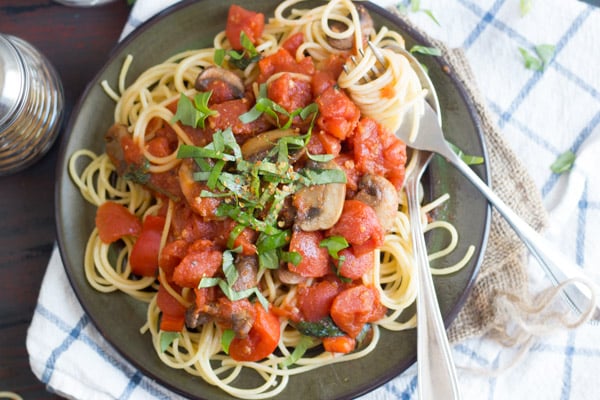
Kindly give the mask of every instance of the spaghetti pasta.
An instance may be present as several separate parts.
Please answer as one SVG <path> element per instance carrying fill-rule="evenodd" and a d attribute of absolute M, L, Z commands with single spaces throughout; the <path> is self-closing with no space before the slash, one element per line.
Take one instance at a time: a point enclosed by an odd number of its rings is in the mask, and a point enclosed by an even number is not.
<path fill-rule="evenodd" d="M 414 118 L 414 133 L 425 93 L 407 60 L 392 47 L 405 45 L 401 35 L 383 28 L 376 32 L 366 11 L 347 0 L 334 0 L 314 9 L 296 9 L 301 0 L 286 0 L 277 7 L 273 16 L 261 27 L 262 15 L 233 5 L 226 30 L 215 36 L 212 48 L 184 51 L 145 71 L 129 86 L 124 85 L 132 57 L 126 58 L 114 91 L 106 81 L 101 85 L 116 102 L 113 127 L 108 131 L 106 153 L 97 155 L 84 148 L 71 156 L 68 171 L 85 199 L 100 208 L 107 202 L 117 203 L 142 222 L 114 243 L 104 243 L 100 230 L 118 228 L 104 225 L 99 220 L 87 243 L 84 266 L 88 282 L 99 292 L 122 291 L 148 304 L 146 322 L 139 331 L 150 336 L 158 357 L 169 367 L 181 369 L 239 398 L 264 399 L 280 394 L 293 376 L 326 365 L 362 358 L 377 346 L 381 329 L 400 331 L 414 327 L 416 318 L 406 312 L 417 296 L 408 217 L 398 197 L 405 171 L 405 146 L 392 133 L 405 118 Z M 366 177 L 392 188 L 390 221 L 383 221 L 377 205 L 360 196 Z M 383 49 L 390 67 L 367 82 L 361 78 L 377 66 L 370 49 L 363 47 L 367 37 Z M 457 234 L 450 223 L 432 222 L 429 227 L 446 229 L 452 238 L 446 250 L 433 256 L 442 257 L 456 248 Z M 258 383 L 253 387 L 236 386 L 238 376 L 254 372 Z M 332 218 L 331 223 L 320 221 L 317 229 L 302 229 L 301 218 Z M 147 254 L 153 256 L 156 269 L 145 276 Z M 465 260 L 439 273 L 452 273 L 466 264 Z M 329 189 L 313 205 L 311 197 L 325 188 Z M 216 71 L 217 79 L 202 79 L 208 70 Z M 231 21 L 252 21 L 236 28 Z"/>

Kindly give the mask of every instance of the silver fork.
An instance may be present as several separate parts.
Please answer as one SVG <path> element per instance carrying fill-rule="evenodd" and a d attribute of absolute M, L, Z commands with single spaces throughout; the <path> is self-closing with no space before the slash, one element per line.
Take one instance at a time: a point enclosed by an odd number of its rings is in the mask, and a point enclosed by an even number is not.
<path fill-rule="evenodd" d="M 425 101 L 424 113 L 421 118 L 419 128 L 419 133 L 413 141 L 409 140 L 410 128 L 401 126 L 395 134 L 403 140 L 412 148 L 423 151 L 436 153 L 442 156 L 460 171 L 488 200 L 504 218 L 538 261 L 546 274 L 554 285 L 561 288 L 566 300 L 581 317 L 595 323 L 600 322 L 600 305 L 598 301 L 600 294 L 600 289 L 597 284 L 585 275 L 582 268 L 568 259 L 561 253 L 554 248 L 552 244 L 532 228 L 501 200 L 450 147 L 445 139 L 436 111 Z M 421 69 L 420 64 L 410 53 L 403 49 L 400 49 L 411 62 L 414 68 Z M 374 46 L 370 46 L 377 58 L 378 49 Z"/>
<path fill-rule="evenodd" d="M 412 155 L 414 167 L 405 179 L 405 185 L 412 238 L 412 246 L 416 264 L 418 288 L 417 293 L 417 353 L 418 391 L 420 400 L 453 399 L 460 399 L 460 391 L 450 347 L 446 333 L 430 271 L 428 256 L 421 219 L 421 210 L 419 202 L 419 194 L 420 181 L 433 155 L 432 152 L 415 150 Z M 427 89 L 426 100 L 434 106 L 437 112 L 436 120 L 441 123 L 439 104 L 435 89 L 428 76 L 417 61 L 413 58 L 409 58 L 412 67 L 417 74 L 423 88 Z M 385 68 L 385 60 L 377 47 L 370 42 L 367 42 L 378 62 Z"/>

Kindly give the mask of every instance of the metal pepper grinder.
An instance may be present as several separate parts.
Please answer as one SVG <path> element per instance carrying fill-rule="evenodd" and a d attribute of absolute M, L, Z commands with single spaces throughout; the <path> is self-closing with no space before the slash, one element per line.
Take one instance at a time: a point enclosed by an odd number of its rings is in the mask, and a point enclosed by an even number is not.
<path fill-rule="evenodd" d="M 59 131 L 63 115 L 64 94 L 61 82 L 55 70 L 46 58 L 28 42 L 14 36 L 0 33 L 0 176 L 10 174 L 24 169 L 39 159 L 48 151 L 55 140 Z"/>

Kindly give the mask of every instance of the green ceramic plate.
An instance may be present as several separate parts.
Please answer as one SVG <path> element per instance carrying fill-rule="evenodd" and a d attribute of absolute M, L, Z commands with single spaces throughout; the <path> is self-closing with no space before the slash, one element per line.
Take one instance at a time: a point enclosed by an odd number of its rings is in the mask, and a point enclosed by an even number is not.
<path fill-rule="evenodd" d="M 230 1 L 205 1 L 182 2 L 150 20 L 121 43 L 84 93 L 69 123 L 61 152 L 61 159 L 57 175 L 56 210 L 59 244 L 66 271 L 79 300 L 100 332 L 124 357 L 148 376 L 175 391 L 192 398 L 223 399 L 231 398 L 219 389 L 181 371 L 170 369 L 160 362 L 153 349 L 148 335 L 141 336 L 138 331 L 145 321 L 145 306 L 120 293 L 102 294 L 92 289 L 86 281 L 82 266 L 85 244 L 94 225 L 95 209 L 82 198 L 67 174 L 68 157 L 77 149 L 87 148 L 103 152 L 103 135 L 113 122 L 114 103 L 101 89 L 100 82 L 105 79 L 115 87 L 125 55 L 133 54 L 134 61 L 128 74 L 128 84 L 143 70 L 182 50 L 210 46 L 216 33 L 224 29 Z M 455 274 L 434 280 L 446 325 L 452 321 L 465 301 L 483 255 L 489 226 L 490 212 L 487 203 L 470 184 L 440 158 L 433 160 L 426 178 L 426 188 L 431 198 L 448 191 L 453 199 L 438 212 L 438 216 L 453 221 L 461 236 L 457 257 L 472 243 L 478 250 L 467 267 Z M 365 359 L 326 367 L 292 378 L 280 398 L 293 399 L 323 399 L 352 398 L 376 388 L 401 373 L 416 360 L 416 339 L 415 330 L 397 333 L 383 332 L 378 348 Z M 452 74 L 443 71 L 444 59 L 432 57 L 423 57 L 439 96 L 445 130 L 449 139 L 469 154 L 486 155 L 479 121 L 473 106 Z M 376 25 L 385 25 L 400 32 L 406 39 L 408 48 L 415 44 L 427 44 L 423 37 L 386 11 L 366 2 Z M 271 15 L 278 2 L 259 0 L 245 6 Z M 433 232 L 427 238 L 429 248 L 440 247 L 447 240 L 442 233 Z M 486 165 L 474 168 L 485 181 L 489 176 Z M 246 375 L 242 380 L 253 379 Z"/>

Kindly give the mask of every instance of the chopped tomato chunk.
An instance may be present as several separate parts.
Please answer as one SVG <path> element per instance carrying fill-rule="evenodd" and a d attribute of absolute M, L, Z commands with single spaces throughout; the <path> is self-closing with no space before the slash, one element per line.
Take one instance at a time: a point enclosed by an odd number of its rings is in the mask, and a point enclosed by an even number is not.
<path fill-rule="evenodd" d="M 370 173 L 384 176 L 390 180 L 398 190 L 402 185 L 405 173 L 406 155 L 406 146 L 402 141 L 371 118 L 362 118 L 359 122 L 350 140 L 352 145 L 356 169 L 362 173 Z"/>
<path fill-rule="evenodd" d="M 331 311 L 331 317 L 337 326 L 352 338 L 356 338 L 361 331 L 363 327 L 370 319 L 372 311 L 379 302 L 375 292 L 363 285 L 359 285 L 344 290 L 336 296 L 332 304 Z"/>
<path fill-rule="evenodd" d="M 226 27 L 226 36 L 234 50 L 242 50 L 243 48 L 240 38 L 243 31 L 253 44 L 257 44 L 258 40 L 262 35 L 264 28 L 264 14 L 251 11 L 237 5 L 230 5 Z"/>
<path fill-rule="evenodd" d="M 299 253 L 302 258 L 298 265 L 289 262 L 288 267 L 290 271 L 306 277 L 321 277 L 327 275 L 331 270 L 329 263 L 329 257 L 327 249 L 319 245 L 324 235 L 319 231 L 307 232 L 299 230 L 293 232 L 290 242 L 289 251 Z"/>
<path fill-rule="evenodd" d="M 324 131 L 337 138 L 343 140 L 352 134 L 360 118 L 360 110 L 345 93 L 344 91 L 333 86 L 325 89 L 321 95 L 315 99 L 319 109 L 320 115 L 317 119 L 317 126 Z"/>
<path fill-rule="evenodd" d="M 327 233 L 328 236 L 340 235 L 344 237 L 352 247 L 355 256 L 360 256 L 369 252 L 383 245 L 384 235 L 385 233 L 380 223 L 374 210 L 369 205 L 357 200 L 346 200 L 340 218 L 332 228 Z"/>
<path fill-rule="evenodd" d="M 240 361 L 258 361 L 266 357 L 276 349 L 280 338 L 280 325 L 278 317 L 269 311 L 265 310 L 259 303 L 255 303 L 254 306 L 256 313 L 254 323 L 246 338 L 234 338 L 230 344 L 229 351 L 230 356 L 235 360 Z"/>
<path fill-rule="evenodd" d="M 160 284 L 156 300 L 158 308 L 161 310 L 162 314 L 161 313 L 160 329 L 164 331 L 169 331 L 178 332 L 182 330 L 185 322 L 185 317 L 186 307 L 180 303 L 176 298 L 171 295 L 163 285 Z M 173 290 L 180 291 L 180 287 L 173 287 Z"/>
<path fill-rule="evenodd" d="M 295 72 L 307 75 L 313 75 L 315 68 L 311 57 L 305 57 L 298 61 L 284 48 L 280 48 L 277 52 L 261 59 L 258 63 L 260 73 L 257 79 L 259 83 L 265 82 L 272 75 L 279 72 Z"/>
<path fill-rule="evenodd" d="M 292 78 L 290 74 L 285 73 L 280 76 L 269 83 L 267 90 L 267 94 L 269 98 L 284 108 L 290 113 L 297 109 L 305 107 L 311 103 L 312 97 L 310 83 L 302 80 Z M 279 115 L 280 123 L 283 124 L 287 122 L 287 116 Z M 302 124 L 301 116 L 296 116 L 294 120 L 294 124 Z M 306 120 L 306 125 L 310 122 Z"/>
<path fill-rule="evenodd" d="M 340 258 L 343 257 L 343 261 L 339 269 L 339 274 L 344 277 L 354 280 L 361 278 L 364 274 L 372 269 L 374 265 L 374 254 L 372 251 L 359 255 L 355 254 L 352 248 L 344 249 L 339 252 Z"/>
<path fill-rule="evenodd" d="M 128 235 L 135 236 L 139 235 L 142 225 L 137 217 L 122 205 L 111 201 L 107 201 L 98 207 L 95 219 L 95 223 L 98 230 L 98 234 L 102 242 L 107 243 L 111 243 Z"/>
<path fill-rule="evenodd" d="M 154 216 L 150 215 L 145 218 L 143 223 L 141 232 L 135 243 L 131 252 L 129 261 L 134 274 L 144 276 L 155 276 L 158 268 L 160 245 L 162 233 L 165 223 L 165 218 L 160 216 Z"/>
<path fill-rule="evenodd" d="M 282 47 L 288 51 L 292 56 L 296 54 L 296 52 L 299 47 L 304 41 L 304 35 L 302 32 L 298 32 L 294 34 L 293 34 L 289 37 L 283 42 Z"/>
<path fill-rule="evenodd" d="M 332 304 L 334 299 L 341 290 L 342 287 L 335 281 L 322 281 L 311 286 L 300 286 L 298 289 L 298 307 L 303 316 L 306 321 L 314 322 L 319 321 L 328 316 Z"/>
<path fill-rule="evenodd" d="M 187 254 L 175 268 L 173 275 L 173 281 L 183 287 L 197 287 L 200 281 L 204 277 L 212 277 L 220 269 L 222 262 L 222 252 L 215 250 L 206 250 Z"/>
<path fill-rule="evenodd" d="M 329 337 L 323 338 L 322 341 L 325 351 L 336 353 L 341 353 L 345 354 L 353 351 L 356 345 L 356 340 L 348 336 L 344 335 L 345 336 Z"/>

